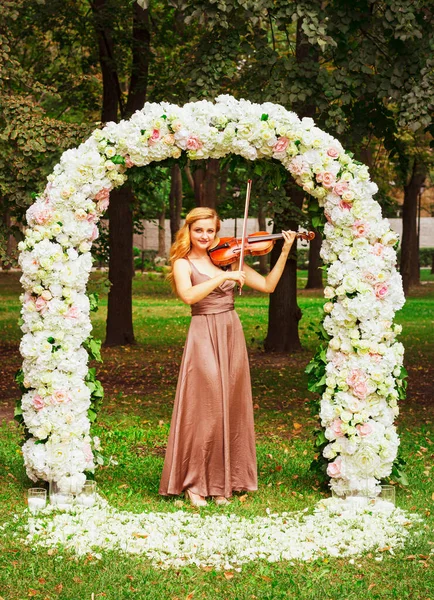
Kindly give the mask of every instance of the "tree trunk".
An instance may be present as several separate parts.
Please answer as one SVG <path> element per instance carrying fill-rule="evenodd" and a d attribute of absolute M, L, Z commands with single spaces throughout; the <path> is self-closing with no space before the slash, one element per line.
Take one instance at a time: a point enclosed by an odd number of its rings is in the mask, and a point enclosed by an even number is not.
<path fill-rule="evenodd" d="M 112 346 L 134 343 L 132 315 L 132 278 L 134 274 L 133 261 L 133 217 L 132 206 L 134 199 L 130 186 L 126 185 L 121 189 L 112 191 L 109 210 L 109 245 L 110 249 L 109 270 L 109 278 L 111 286 L 108 298 L 108 306 L 105 345 Z M 102 120 L 117 120 L 117 112 L 112 97 L 116 90 L 122 117 L 128 117 L 135 111 L 143 107 L 146 97 L 148 75 L 150 38 L 148 20 L 148 11 L 143 9 L 135 2 L 133 7 L 132 44 L 132 65 L 127 103 L 124 110 L 111 41 L 111 24 L 109 11 L 105 12 L 106 0 L 95 0 L 93 6 L 97 13 L 96 24 L 99 44 L 104 93 L 102 112 Z"/>
<path fill-rule="evenodd" d="M 259 204 L 258 209 L 258 231 L 266 231 L 266 224 L 265 207 L 261 204 Z M 261 255 L 257 258 L 259 258 L 259 272 L 264 276 L 268 271 L 268 259 L 269 259 L 268 255 Z"/>
<path fill-rule="evenodd" d="M 150 56 L 150 42 L 149 11 L 141 8 L 137 2 L 133 2 L 133 9 L 132 53 L 132 62 L 131 73 L 128 97 L 125 112 L 127 117 L 131 116 L 135 111 L 142 109 L 146 99 Z"/>
<path fill-rule="evenodd" d="M 298 323 L 301 317 L 301 311 L 297 303 L 297 275 L 296 242 L 294 242 L 294 251 L 292 251 L 281 279 L 275 291 L 270 297 L 268 331 L 265 343 L 265 351 L 288 352 L 292 353 L 301 349 L 301 345 L 298 330 Z M 318 52 L 309 42 L 302 28 L 304 19 L 300 18 L 297 23 L 296 50 L 296 60 L 309 76 L 315 77 L 319 57 Z M 287 195 L 297 207 L 302 208 L 304 192 L 291 181 L 286 184 Z M 274 224 L 274 231 L 290 229 L 294 230 L 298 229 L 298 223 L 291 219 L 283 212 L 279 217 L 281 221 Z M 306 104 L 294 107 L 300 117 L 314 117 L 316 110 L 314 99 L 310 99 Z M 270 267 L 272 268 L 278 257 L 281 244 L 276 243 L 271 255 L 271 262 Z"/>
<path fill-rule="evenodd" d="M 120 102 L 122 111 L 122 100 L 120 87 L 114 58 L 112 34 L 112 24 L 108 13 L 106 0 L 94 0 L 92 3 L 92 9 L 94 17 L 94 24 L 97 37 L 99 53 L 99 59 L 103 83 L 103 98 L 101 114 L 101 119 L 103 123 L 117 120 L 118 108 Z"/>
<path fill-rule="evenodd" d="M 206 206 L 215 209 L 217 205 L 217 190 L 219 179 L 220 172 L 218 159 L 209 159 L 207 162 L 206 167 L 204 183 L 203 190 L 203 196 L 201 200 L 201 206 Z"/>
<path fill-rule="evenodd" d="M 295 241 L 283 273 L 275 291 L 270 296 L 268 331 L 264 345 L 266 352 L 287 352 L 291 353 L 301 350 L 301 344 L 298 331 L 298 324 L 302 314 L 297 302 L 297 264 L 296 241 Z M 291 182 L 286 186 L 287 192 L 291 199 L 293 204 L 301 208 L 304 196 L 304 192 Z M 297 226 L 296 222 L 286 217 L 283 212 L 280 222 L 275 222 L 273 231 L 277 232 L 289 229 L 295 230 Z M 272 249 L 270 267 L 272 268 L 279 257 L 283 242 L 279 240 Z"/>
<path fill-rule="evenodd" d="M 419 243 L 417 229 L 418 205 L 418 197 L 422 186 L 425 181 L 426 175 L 426 167 L 415 158 L 410 179 L 404 189 L 404 197 L 402 221 L 403 225 L 401 251 L 400 270 L 403 281 L 404 292 L 407 293 L 411 286 L 420 284 L 419 255 Z"/>
<path fill-rule="evenodd" d="M 165 206 L 164 204 L 159 215 L 158 232 L 158 256 L 162 257 L 166 257 L 165 230 L 165 217 L 166 213 Z"/>
<path fill-rule="evenodd" d="M 130 187 L 119 190 L 113 190 L 110 197 L 110 205 L 108 210 L 109 222 L 109 245 L 111 250 L 109 260 L 109 278 L 111 285 L 108 298 L 108 310 L 105 346 L 125 345 L 135 343 L 132 322 L 132 273 L 133 251 L 133 225 L 131 205 L 134 199 Z"/>
<path fill-rule="evenodd" d="M 217 204 L 217 191 L 219 180 L 220 171 L 218 159 L 209 159 L 193 171 L 193 184 L 196 206 L 204 206 L 216 209 Z"/>
<path fill-rule="evenodd" d="M 323 289 L 322 272 L 321 268 L 322 264 L 320 256 L 320 252 L 322 241 L 322 237 L 319 232 L 315 231 L 316 235 L 314 239 L 309 244 L 309 250 L 308 277 L 305 289 Z"/>
<path fill-rule="evenodd" d="M 180 226 L 182 205 L 182 174 L 178 164 L 174 164 L 171 169 L 171 185 L 169 197 L 170 215 L 170 220 L 171 240 L 173 244 Z"/>

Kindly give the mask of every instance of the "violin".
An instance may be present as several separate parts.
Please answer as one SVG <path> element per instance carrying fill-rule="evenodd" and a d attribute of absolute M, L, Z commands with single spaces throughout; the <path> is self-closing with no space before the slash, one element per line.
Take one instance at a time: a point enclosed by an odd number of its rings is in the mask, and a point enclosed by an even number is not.
<path fill-rule="evenodd" d="M 207 251 L 212 261 L 216 266 L 222 267 L 230 265 L 237 261 L 240 257 L 242 242 L 242 238 L 228 237 L 224 237 L 216 240 L 216 245 Z M 244 253 L 255 256 L 264 255 L 270 253 L 277 239 L 283 239 L 283 234 L 270 234 L 267 232 L 261 231 L 248 235 L 244 240 Z M 310 231 L 306 233 L 297 232 L 296 237 L 310 242 L 315 236 L 314 232 Z"/>

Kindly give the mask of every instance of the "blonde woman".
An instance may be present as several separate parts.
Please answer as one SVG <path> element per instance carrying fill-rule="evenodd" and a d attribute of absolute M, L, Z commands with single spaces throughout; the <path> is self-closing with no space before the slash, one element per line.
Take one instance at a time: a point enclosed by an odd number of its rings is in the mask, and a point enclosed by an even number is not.
<path fill-rule="evenodd" d="M 206 497 L 213 497 L 217 504 L 227 504 L 234 491 L 253 491 L 257 489 L 257 475 L 250 373 L 245 341 L 239 317 L 234 309 L 234 288 L 237 283 L 267 293 L 273 292 L 284 270 L 287 257 L 295 237 L 294 232 L 283 232 L 284 243 L 280 257 L 268 275 L 264 277 L 245 264 L 241 272 L 237 264 L 225 271 L 214 265 L 207 253 L 220 229 L 220 220 L 214 209 L 199 207 L 189 213 L 171 249 L 170 258 L 172 269 L 170 277 L 174 289 L 181 300 L 192 307 L 192 317 L 181 364 L 166 455 L 159 492 L 164 495 L 185 493 L 194 506 L 206 506 Z"/>

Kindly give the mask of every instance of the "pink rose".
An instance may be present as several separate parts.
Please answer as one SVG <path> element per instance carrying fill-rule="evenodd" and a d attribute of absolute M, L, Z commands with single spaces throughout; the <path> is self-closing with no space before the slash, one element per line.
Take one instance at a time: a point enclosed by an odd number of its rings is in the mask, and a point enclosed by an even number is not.
<path fill-rule="evenodd" d="M 332 362 L 334 366 L 339 367 L 343 365 L 346 361 L 347 359 L 347 355 L 344 353 L 340 352 L 336 352 L 335 356 L 333 357 Z"/>
<path fill-rule="evenodd" d="M 383 299 L 387 296 L 389 289 L 386 283 L 379 283 L 374 286 L 374 288 L 375 294 L 378 299 Z"/>
<path fill-rule="evenodd" d="M 305 162 L 301 156 L 295 156 L 291 161 L 288 167 L 290 172 L 294 175 L 299 175 L 306 171 L 307 166 Z"/>
<path fill-rule="evenodd" d="M 368 387 L 366 382 L 364 381 L 358 381 L 352 388 L 352 392 L 357 398 L 362 399 L 362 400 L 366 398 L 368 394 Z"/>
<path fill-rule="evenodd" d="M 33 205 L 29 210 L 30 217 L 39 225 L 43 225 L 52 219 L 54 215 L 54 211 L 51 205 L 46 201 L 43 205 L 37 204 Z"/>
<path fill-rule="evenodd" d="M 330 157 L 335 159 L 336 158 L 339 156 L 339 151 L 335 148 L 334 147 L 330 147 L 327 151 L 327 155 Z"/>
<path fill-rule="evenodd" d="M 154 129 L 148 141 L 149 143 L 149 145 L 155 144 L 160 138 L 160 130 L 156 129 Z"/>
<path fill-rule="evenodd" d="M 341 457 L 337 457 L 333 462 L 328 465 L 327 469 L 327 473 L 330 477 L 334 478 L 338 478 L 341 476 L 342 464 L 342 459 Z"/>
<path fill-rule="evenodd" d="M 349 185 L 347 181 L 341 181 L 341 180 L 337 182 L 333 189 L 333 190 L 337 195 L 341 195 L 347 190 Z"/>
<path fill-rule="evenodd" d="M 355 386 L 356 385 L 361 382 L 366 382 L 366 375 L 364 371 L 360 369 L 353 369 L 349 375 L 346 380 L 346 383 L 351 387 Z"/>
<path fill-rule="evenodd" d="M 371 250 L 373 254 L 377 256 L 382 256 L 383 254 L 384 249 L 384 245 L 380 243 L 376 242 Z"/>
<path fill-rule="evenodd" d="M 93 241 L 98 238 L 99 234 L 98 228 L 94 223 L 90 237 L 90 240 Z"/>
<path fill-rule="evenodd" d="M 69 402 L 71 399 L 69 394 L 63 390 L 56 390 L 51 397 L 53 404 L 60 404 Z"/>
<path fill-rule="evenodd" d="M 331 189 L 335 183 L 336 179 L 334 174 L 330 172 L 324 172 L 321 174 L 321 181 L 324 187 L 326 188 Z"/>
<path fill-rule="evenodd" d="M 44 408 L 45 404 L 41 396 L 39 395 L 35 395 L 32 400 L 33 405 L 35 409 L 39 410 L 43 408 Z"/>
<path fill-rule="evenodd" d="M 366 270 L 363 274 L 363 277 L 365 281 L 371 284 L 374 284 L 376 280 L 376 277 L 371 272 L 367 271 Z"/>
<path fill-rule="evenodd" d="M 47 306 L 47 302 L 41 297 L 38 297 L 35 302 L 35 306 L 37 310 L 42 312 L 42 313 L 46 310 Z"/>
<path fill-rule="evenodd" d="M 336 437 L 340 437 L 344 435 L 341 428 L 342 423 L 341 419 L 335 419 L 332 423 L 330 428 L 335 435 Z"/>
<path fill-rule="evenodd" d="M 188 138 L 186 145 L 187 150 L 197 150 L 201 148 L 203 144 L 202 143 L 197 136 L 193 135 Z"/>
<path fill-rule="evenodd" d="M 103 188 L 94 196 L 94 200 L 98 202 L 107 200 L 108 201 L 110 193 L 109 189 L 107 188 Z"/>
<path fill-rule="evenodd" d="M 373 430 L 371 425 L 367 423 L 363 424 L 360 424 L 356 426 L 356 428 L 360 436 L 363 437 L 371 434 Z"/>
<path fill-rule="evenodd" d="M 99 211 L 104 212 L 108 209 L 109 205 L 109 198 L 98 201 L 97 206 L 97 207 Z"/>
<path fill-rule="evenodd" d="M 125 164 L 126 168 L 130 168 L 134 166 L 134 162 L 131 159 L 129 155 L 126 155 L 125 158 Z"/>
<path fill-rule="evenodd" d="M 76 319 L 80 316 L 80 312 L 78 308 L 75 306 L 71 306 L 68 310 L 66 314 L 66 317 L 69 318 Z"/>
<path fill-rule="evenodd" d="M 351 210 L 352 206 L 351 204 L 342 200 L 339 203 L 339 208 L 340 206 L 341 210 Z"/>
<path fill-rule="evenodd" d="M 278 153 L 285 151 L 288 146 L 289 142 L 289 139 L 283 136 L 277 140 L 273 147 L 273 152 Z"/>
<path fill-rule="evenodd" d="M 93 455 L 91 447 L 89 443 L 84 443 L 83 446 L 83 451 L 85 458 L 86 462 L 90 463 L 93 459 Z"/>
<path fill-rule="evenodd" d="M 356 220 L 352 227 L 354 233 L 357 238 L 365 236 L 369 231 L 369 224 L 360 220 Z"/>

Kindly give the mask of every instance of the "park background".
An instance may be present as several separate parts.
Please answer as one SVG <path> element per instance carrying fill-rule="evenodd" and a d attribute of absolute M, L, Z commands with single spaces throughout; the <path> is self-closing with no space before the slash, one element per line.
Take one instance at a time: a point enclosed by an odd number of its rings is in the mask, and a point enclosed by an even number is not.
<path fill-rule="evenodd" d="M 384 215 L 401 221 L 400 267 L 408 300 L 396 321 L 402 323 L 409 383 L 399 422 L 408 486 L 395 479 L 398 505 L 424 516 L 424 533 L 395 555 L 385 551 L 381 563 L 369 555 L 349 564 L 348 559 L 326 559 L 298 566 L 255 564 L 236 574 L 188 568 L 163 572 L 130 557 L 106 556 L 97 564 L 27 547 L 9 534 L 3 541 L 0 596 L 6 598 L 178 598 L 343 598 L 430 598 L 434 584 L 431 556 L 433 484 L 432 476 L 433 316 L 434 288 L 432 237 L 422 243 L 421 223 L 430 222 L 434 212 L 432 135 L 433 79 L 432 7 L 422 2 L 352 2 L 190 1 L 137 3 L 117 0 L 79 1 L 18 0 L 3 3 L 0 14 L 0 76 L 1 322 L 1 522 L 22 510 L 28 485 L 19 448 L 21 431 L 11 419 L 19 393 L 12 378 L 19 365 L 19 274 L 16 270 L 16 244 L 25 226 L 24 215 L 63 151 L 78 144 L 103 122 L 127 118 L 147 101 L 183 103 L 227 93 L 256 102 L 271 101 L 313 119 L 370 168 Z M 179 364 L 189 320 L 189 309 L 174 298 L 164 277 L 164 257 L 185 213 L 196 205 L 214 205 L 224 219 L 237 219 L 240 231 L 246 180 L 254 179 L 250 216 L 259 227 L 322 229 L 322 216 L 305 213 L 303 194 L 291 184 L 284 169 L 271 162 L 250 163 L 233 156 L 227 160 L 177 164 L 162 163 L 133 171 L 128 185 L 113 193 L 105 227 L 95 248 L 95 268 L 88 290 L 100 295 L 100 309 L 94 318 L 94 336 L 105 340 L 104 364 L 97 367 L 106 395 L 95 429 L 111 462 L 97 472 L 98 487 L 113 505 L 131 510 L 175 510 L 174 506 L 157 494 Z M 310 253 L 302 249 L 289 262 L 280 288 L 269 300 L 249 291 L 236 301 L 250 353 L 258 448 L 260 492 L 233 501 L 230 509 L 244 516 L 309 507 L 328 493 L 309 466 L 315 455 L 312 432 L 318 421 L 310 411 L 304 369 L 318 344 L 315 332 L 323 315 L 319 245 L 312 244 Z M 143 229 L 152 226 L 161 234 L 152 248 L 143 248 Z M 263 258 L 256 267 L 266 272 L 269 260 Z"/>

